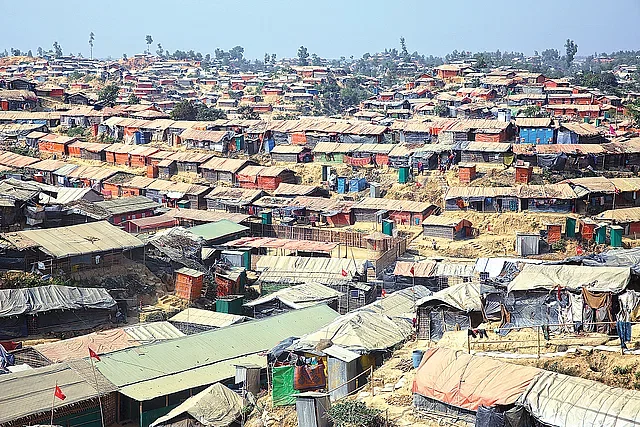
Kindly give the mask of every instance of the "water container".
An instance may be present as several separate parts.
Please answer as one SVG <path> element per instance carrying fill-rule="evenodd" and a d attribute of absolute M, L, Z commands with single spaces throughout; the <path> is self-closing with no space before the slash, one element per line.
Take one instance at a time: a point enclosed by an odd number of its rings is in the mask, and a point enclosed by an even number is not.
<path fill-rule="evenodd" d="M 414 350 L 412 353 L 412 364 L 414 369 L 416 369 L 419 367 L 422 360 L 424 354 L 424 350 Z"/>

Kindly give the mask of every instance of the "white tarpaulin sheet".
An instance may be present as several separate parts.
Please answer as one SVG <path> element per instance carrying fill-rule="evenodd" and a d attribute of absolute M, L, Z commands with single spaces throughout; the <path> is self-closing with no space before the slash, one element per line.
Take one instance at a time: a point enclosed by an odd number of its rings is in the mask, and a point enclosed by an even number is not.
<path fill-rule="evenodd" d="M 545 425 L 561 427 L 623 427 L 640 425 L 640 392 L 626 389 L 610 387 L 598 382 L 546 371 L 536 378 L 524 394 L 518 399 L 517 404 L 525 407 L 530 414 Z"/>
<path fill-rule="evenodd" d="M 481 311 L 482 307 L 482 303 L 480 297 L 480 283 L 467 282 L 450 286 L 439 291 L 430 296 L 423 298 L 417 302 L 417 306 L 421 306 L 428 303 L 435 305 L 439 303 L 443 303 L 449 306 L 465 312 L 477 311 Z"/>
<path fill-rule="evenodd" d="M 0 317 L 5 317 L 23 314 L 34 314 L 54 310 L 95 309 L 108 309 L 116 305 L 116 301 L 111 297 L 106 289 L 100 288 L 84 288 L 55 285 L 46 285 L 32 288 L 10 289 L 0 290 Z"/>
<path fill-rule="evenodd" d="M 591 267 L 567 265 L 535 265 L 527 264 L 508 286 L 508 292 L 515 291 L 523 291 L 537 289 L 544 289 L 551 290 L 560 287 L 575 291 L 584 288 L 593 292 L 608 292 L 619 293 L 623 291 L 630 281 L 631 271 L 629 267 Z"/>
<path fill-rule="evenodd" d="M 159 418 L 150 425 L 150 427 L 160 426 L 170 424 L 173 419 L 182 415 L 187 414 L 205 426 L 225 427 L 231 424 L 240 418 L 242 412 L 243 404 L 242 398 L 236 393 L 219 383 L 216 383 L 196 395 L 191 397 L 164 416 Z"/>

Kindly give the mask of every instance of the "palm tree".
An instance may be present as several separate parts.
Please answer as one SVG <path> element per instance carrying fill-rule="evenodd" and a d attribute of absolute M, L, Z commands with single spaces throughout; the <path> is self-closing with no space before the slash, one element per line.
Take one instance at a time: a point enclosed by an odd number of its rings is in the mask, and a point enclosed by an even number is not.
<path fill-rule="evenodd" d="M 150 35 L 146 35 L 146 38 L 145 38 L 147 46 L 147 53 L 150 53 L 150 46 L 153 42 L 152 36 Z"/>
<path fill-rule="evenodd" d="M 90 54 L 90 58 L 93 59 L 93 49 L 95 36 L 93 32 L 91 32 L 89 36 Z"/>

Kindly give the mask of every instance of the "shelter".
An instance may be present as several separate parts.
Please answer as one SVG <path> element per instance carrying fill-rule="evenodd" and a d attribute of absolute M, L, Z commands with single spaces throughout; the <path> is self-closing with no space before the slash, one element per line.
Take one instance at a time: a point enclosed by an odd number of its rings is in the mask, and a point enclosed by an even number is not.
<path fill-rule="evenodd" d="M 170 427 L 198 427 L 202 426 L 225 427 L 231 425 L 235 425 L 237 420 L 243 416 L 243 410 L 246 404 L 238 394 L 223 385 L 219 383 L 215 383 L 199 393 L 190 397 L 178 406 L 170 411 L 167 415 L 161 417 L 151 423 L 150 427 L 163 426 Z"/>
<path fill-rule="evenodd" d="M 207 180 L 213 183 L 222 182 L 233 184 L 237 183 L 236 175 L 241 169 L 248 165 L 254 165 L 254 163 L 247 160 L 239 159 L 233 159 L 217 157 L 213 157 L 205 163 L 200 166 L 202 177 Z"/>
<path fill-rule="evenodd" d="M 83 288 L 54 285 L 46 285 L 32 288 L 8 289 L 0 290 L 0 338 L 10 339 L 39 333 L 67 331 L 87 330 L 102 324 L 108 323 L 111 315 L 116 311 L 116 302 L 104 288 Z"/>
<path fill-rule="evenodd" d="M 263 296 L 244 304 L 245 307 L 253 311 L 253 317 L 260 318 L 284 312 L 291 310 L 295 310 L 319 304 L 326 304 L 335 310 L 338 310 L 338 301 L 343 293 L 326 286 L 316 283 L 306 283 L 281 289 L 268 295 Z"/>
<path fill-rule="evenodd" d="M 386 211 L 388 218 L 399 224 L 413 226 L 420 225 L 424 219 L 437 211 L 438 207 L 429 203 L 404 200 L 396 200 L 380 198 L 371 198 L 367 197 L 353 205 L 351 209 L 354 214 L 357 221 L 378 222 L 378 217 L 381 213 Z"/>
<path fill-rule="evenodd" d="M 411 285 L 422 285 L 428 288 L 431 292 L 436 292 L 455 284 L 470 282 L 475 277 L 474 264 L 470 263 L 455 262 L 444 260 L 440 261 L 436 260 L 426 260 L 414 262 L 397 261 L 393 272 L 396 284 Z"/>
<path fill-rule="evenodd" d="M 181 331 L 188 335 L 205 331 L 227 327 L 236 324 L 241 323 L 248 319 L 244 316 L 218 312 L 190 307 L 177 313 L 172 317 L 168 321 Z"/>
<path fill-rule="evenodd" d="M 227 381 L 235 376 L 235 364 L 252 363 L 264 368 L 267 362 L 262 354 L 287 337 L 304 335 L 325 326 L 339 315 L 328 307 L 321 305 L 261 320 L 244 323 L 145 346 L 143 351 L 133 348 L 104 355 L 96 366 L 97 370 L 119 388 L 120 395 L 119 410 L 122 415 L 121 421 L 132 420 L 144 426 L 178 406 L 180 402 L 213 383 Z"/>
<path fill-rule="evenodd" d="M 469 282 L 450 286 L 422 299 L 417 302 L 418 338 L 438 341 L 446 331 L 450 331 L 458 329 L 467 329 L 476 326 L 482 322 L 482 303 L 480 297 L 480 287 L 478 283 Z"/>
<path fill-rule="evenodd" d="M 472 225 L 470 221 L 458 218 L 449 218 L 441 216 L 436 216 L 432 215 L 422 220 L 423 234 L 426 237 L 432 237 L 443 238 L 452 240 L 461 239 L 471 236 L 472 230 Z"/>
<path fill-rule="evenodd" d="M 437 411 L 454 415 L 476 425 L 497 425 L 477 423 L 476 419 L 482 417 L 482 412 L 498 409 L 502 412 L 514 409 L 516 402 L 542 371 L 536 368 L 504 363 L 487 357 L 480 357 L 469 355 L 461 351 L 441 347 L 426 350 L 413 382 L 414 404 L 417 410 Z M 512 410 L 512 415 L 517 417 L 517 410 Z"/>
<path fill-rule="evenodd" d="M 291 349 L 297 351 L 313 351 L 319 343 L 328 341 L 343 348 L 362 355 L 377 352 L 383 352 L 393 348 L 407 339 L 412 335 L 413 329 L 411 322 L 401 319 L 393 319 L 386 315 L 365 310 L 357 310 L 340 317 L 317 331 L 306 335 L 292 345 Z"/>
<path fill-rule="evenodd" d="M 0 399 L 0 425 L 10 427 L 19 427 L 27 425 L 51 425 L 51 401 L 56 383 L 67 397 L 63 400 L 55 402 L 53 425 L 76 427 L 91 425 L 100 425 L 101 419 L 98 397 L 100 394 L 104 415 L 105 425 L 111 425 L 117 421 L 116 402 L 116 387 L 98 372 L 95 378 L 87 362 L 82 361 L 73 364 L 63 363 L 8 374 L 0 375 L 0 386 L 4 390 Z M 96 378 L 99 385 L 96 391 Z"/>
<path fill-rule="evenodd" d="M 265 194 L 263 190 L 257 189 L 249 189 L 219 186 L 215 188 L 205 196 L 207 206 L 207 210 L 219 210 L 231 212 L 253 212 L 252 203 L 260 198 Z"/>
<path fill-rule="evenodd" d="M 246 234 L 249 228 L 231 221 L 222 219 L 218 221 L 204 224 L 189 228 L 189 232 L 204 239 L 208 243 L 212 244 L 216 243 L 220 243 L 241 237 Z"/>

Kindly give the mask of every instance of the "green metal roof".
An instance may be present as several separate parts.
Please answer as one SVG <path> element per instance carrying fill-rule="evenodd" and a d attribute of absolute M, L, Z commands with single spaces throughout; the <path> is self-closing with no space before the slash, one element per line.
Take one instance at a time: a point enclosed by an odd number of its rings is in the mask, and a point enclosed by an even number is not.
<path fill-rule="evenodd" d="M 189 231 L 194 234 L 203 238 L 208 241 L 215 240 L 249 230 L 249 228 L 225 219 L 214 222 L 200 225 L 189 228 Z"/>
<path fill-rule="evenodd" d="M 138 401 L 147 400 L 195 387 L 211 384 L 234 376 L 235 371 L 234 364 L 241 363 L 252 363 L 264 366 L 265 362 L 264 357 L 257 355 L 271 348 L 284 339 L 293 336 L 299 337 L 316 331 L 329 323 L 340 315 L 325 305 L 319 305 L 256 321 L 253 321 L 171 340 L 115 352 L 101 356 L 101 361 L 96 363 L 96 367 L 107 379 L 120 388 L 122 393 Z"/>

